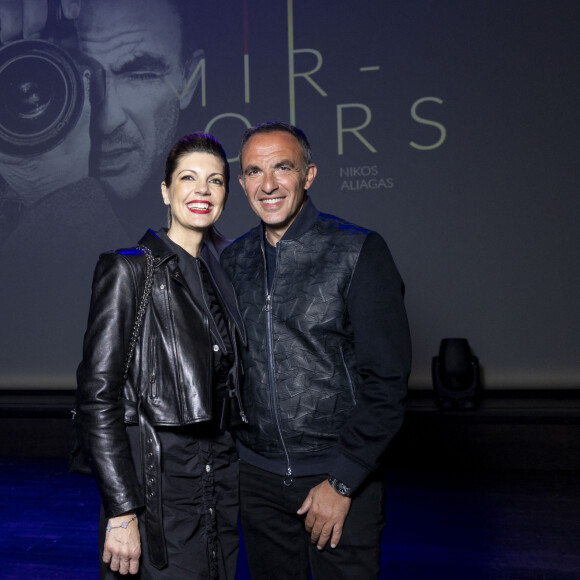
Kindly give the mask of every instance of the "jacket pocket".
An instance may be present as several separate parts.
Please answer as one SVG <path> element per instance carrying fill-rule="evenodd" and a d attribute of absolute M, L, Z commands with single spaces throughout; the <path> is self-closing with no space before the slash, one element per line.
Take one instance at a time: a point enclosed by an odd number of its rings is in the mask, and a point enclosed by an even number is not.
<path fill-rule="evenodd" d="M 345 374 L 348 384 L 353 405 L 357 406 L 356 405 L 356 397 L 355 386 L 350 373 L 349 368 L 346 362 L 344 352 L 342 346 L 340 346 L 340 351 L 342 362 L 344 368 Z"/>

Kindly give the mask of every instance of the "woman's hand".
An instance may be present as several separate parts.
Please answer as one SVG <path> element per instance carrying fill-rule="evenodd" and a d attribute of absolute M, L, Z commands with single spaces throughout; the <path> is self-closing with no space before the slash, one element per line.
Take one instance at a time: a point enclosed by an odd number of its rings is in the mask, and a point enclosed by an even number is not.
<path fill-rule="evenodd" d="M 108 524 L 111 528 L 106 534 L 103 553 L 103 562 L 110 565 L 111 570 L 119 573 L 123 575 L 130 574 L 136 574 L 139 569 L 139 560 L 141 553 L 140 535 L 136 518 L 130 521 L 134 515 L 130 513 L 109 519 Z M 122 522 L 129 522 L 126 527 L 121 527 Z"/>

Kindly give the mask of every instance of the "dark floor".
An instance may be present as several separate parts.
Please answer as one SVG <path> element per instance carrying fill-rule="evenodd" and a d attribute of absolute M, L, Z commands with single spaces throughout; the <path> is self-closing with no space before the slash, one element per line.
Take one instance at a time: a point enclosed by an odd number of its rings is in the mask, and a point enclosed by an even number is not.
<path fill-rule="evenodd" d="M 429 392 L 412 394 L 404 426 L 388 452 L 386 527 L 382 541 L 382 579 L 399 580 L 580 580 L 580 389 L 572 392 L 522 392 L 488 393 L 474 412 L 438 412 Z M 99 500 L 93 480 L 68 473 L 66 459 L 70 436 L 69 408 L 74 404 L 74 394 L 67 392 L 0 392 L 0 580 L 70 580 L 97 579 L 98 575 L 97 524 Z M 249 579 L 243 548 L 240 555 L 238 579 Z"/>
<path fill-rule="evenodd" d="M 382 546 L 382 578 L 397 580 L 435 579 L 458 580 L 577 580 L 580 576 L 580 474 L 572 472 L 517 472 L 475 473 L 471 472 L 443 473 L 397 469 L 388 472 L 387 501 L 387 523 Z M 98 578 L 97 522 L 99 499 L 92 479 L 68 473 L 63 459 L 3 458 L 0 462 L 0 578 L 7 580 L 35 579 L 51 580 L 94 579 Z M 243 552 L 241 553 L 238 579 L 249 578 Z"/>

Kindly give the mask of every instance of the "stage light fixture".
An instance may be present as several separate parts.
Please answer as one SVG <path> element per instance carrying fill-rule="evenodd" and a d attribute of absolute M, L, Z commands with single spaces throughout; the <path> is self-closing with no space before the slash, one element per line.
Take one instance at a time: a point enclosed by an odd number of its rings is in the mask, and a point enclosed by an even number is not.
<path fill-rule="evenodd" d="M 435 394 L 435 402 L 440 409 L 474 409 L 477 404 L 477 397 L 480 385 L 479 366 L 478 358 L 472 354 L 468 341 L 464 338 L 445 338 L 441 342 L 438 356 L 432 358 L 432 377 Z"/>

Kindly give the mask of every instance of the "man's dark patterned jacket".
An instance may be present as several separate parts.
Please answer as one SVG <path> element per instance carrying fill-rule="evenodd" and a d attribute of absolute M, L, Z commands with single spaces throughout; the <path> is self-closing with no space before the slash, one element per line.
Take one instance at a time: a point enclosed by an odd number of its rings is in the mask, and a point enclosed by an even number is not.
<path fill-rule="evenodd" d="M 242 398 L 250 427 L 238 433 L 238 448 L 241 458 L 268 471 L 293 476 L 327 473 L 355 488 L 377 468 L 381 455 L 401 425 L 410 366 L 410 340 L 403 300 L 403 284 L 386 245 L 378 234 L 317 211 L 308 198 L 306 203 L 276 248 L 276 269 L 271 288 L 268 290 L 263 225 L 256 227 L 236 241 L 223 252 L 221 261 L 235 288 L 248 335 L 247 347 L 242 349 L 245 376 L 242 391 Z"/>

